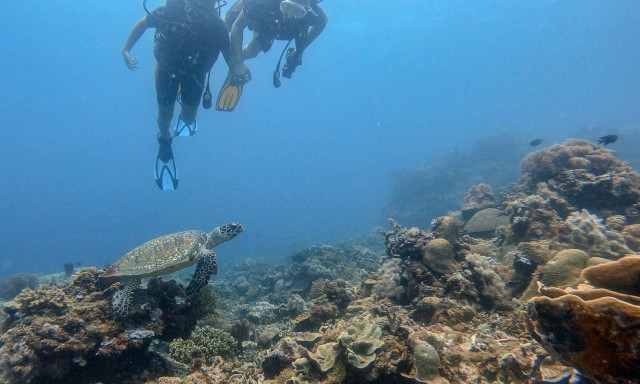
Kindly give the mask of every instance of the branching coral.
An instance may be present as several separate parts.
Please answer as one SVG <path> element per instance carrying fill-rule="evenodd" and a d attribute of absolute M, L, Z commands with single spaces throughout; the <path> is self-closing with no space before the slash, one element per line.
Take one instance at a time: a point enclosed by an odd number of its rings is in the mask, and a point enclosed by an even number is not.
<path fill-rule="evenodd" d="M 404 259 L 419 260 L 422 258 L 422 250 L 430 240 L 429 236 L 423 231 L 415 227 L 408 229 L 404 228 L 392 219 L 388 219 L 393 228 L 392 231 L 382 232 L 385 237 L 385 242 L 387 255 L 391 257 L 396 257 Z"/>

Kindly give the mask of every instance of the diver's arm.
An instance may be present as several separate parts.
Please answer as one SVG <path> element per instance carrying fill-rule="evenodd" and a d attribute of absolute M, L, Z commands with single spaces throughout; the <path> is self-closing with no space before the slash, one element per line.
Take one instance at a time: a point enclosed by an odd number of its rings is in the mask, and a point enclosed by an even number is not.
<path fill-rule="evenodd" d="M 122 54 L 125 61 L 125 63 L 130 70 L 135 70 L 137 67 L 138 60 L 132 57 L 130 51 L 143 34 L 148 27 L 147 19 L 148 18 L 144 17 L 136 23 L 132 29 L 122 50 Z"/>
<path fill-rule="evenodd" d="M 249 68 L 244 64 L 243 53 L 243 34 L 244 30 L 248 25 L 248 20 L 243 10 L 241 12 L 233 24 L 230 33 L 230 51 L 229 64 L 236 82 L 245 83 L 251 79 L 251 74 Z"/>
<path fill-rule="evenodd" d="M 243 41 L 243 34 L 244 30 L 248 25 L 248 20 L 243 10 L 241 12 L 233 24 L 230 33 L 231 54 L 231 58 L 234 64 L 238 65 L 243 63 L 242 47 Z"/>
<path fill-rule="evenodd" d="M 306 37 L 304 46 L 300 50 L 301 52 L 309 46 L 322 32 L 326 26 L 328 21 L 328 18 L 325 12 L 319 6 L 314 9 L 318 17 L 317 23 L 310 27 L 308 33 L 307 37 Z"/>

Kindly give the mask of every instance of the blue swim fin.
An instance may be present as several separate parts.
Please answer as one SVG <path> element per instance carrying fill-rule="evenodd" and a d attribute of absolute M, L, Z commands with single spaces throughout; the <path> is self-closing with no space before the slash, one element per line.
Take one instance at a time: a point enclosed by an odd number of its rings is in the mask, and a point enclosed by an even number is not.
<path fill-rule="evenodd" d="M 158 137 L 159 147 L 158 154 L 155 163 L 155 177 L 158 187 L 163 190 L 175 190 L 178 185 L 178 174 L 174 159 L 171 145 L 172 143 L 172 139 L 164 140 Z"/>
<path fill-rule="evenodd" d="M 183 121 L 181 116 L 179 116 L 177 122 L 176 126 L 174 130 L 174 136 L 194 136 L 197 130 L 197 123 L 196 119 L 192 124 L 188 125 Z"/>

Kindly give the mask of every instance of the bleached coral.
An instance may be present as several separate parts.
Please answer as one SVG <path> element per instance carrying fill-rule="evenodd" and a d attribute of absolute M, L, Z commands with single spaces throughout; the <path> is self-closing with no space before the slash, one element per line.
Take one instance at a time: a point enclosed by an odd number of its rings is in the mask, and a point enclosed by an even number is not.
<path fill-rule="evenodd" d="M 490 308 L 496 307 L 501 308 L 509 307 L 510 303 L 508 299 L 505 295 L 507 291 L 505 284 L 502 278 L 495 269 L 495 263 L 491 258 L 479 255 L 480 254 L 471 253 L 466 256 L 465 260 L 472 273 L 472 279 L 479 292 L 479 296 L 483 305 Z"/>
<path fill-rule="evenodd" d="M 592 257 L 602 257 L 615 260 L 627 254 L 633 253 L 626 245 L 625 240 L 622 234 L 608 229 L 597 215 L 591 214 L 585 209 L 578 212 L 574 212 L 565 220 L 564 225 L 559 229 L 560 241 L 568 245 L 572 248 L 580 249 L 586 252 Z"/>
<path fill-rule="evenodd" d="M 375 299 L 388 298 L 396 298 L 403 294 L 404 290 L 403 286 L 400 283 L 402 269 L 400 268 L 401 260 L 397 258 L 390 258 L 384 262 L 379 271 L 381 278 L 378 282 L 376 282 L 372 289 L 372 294 Z"/>

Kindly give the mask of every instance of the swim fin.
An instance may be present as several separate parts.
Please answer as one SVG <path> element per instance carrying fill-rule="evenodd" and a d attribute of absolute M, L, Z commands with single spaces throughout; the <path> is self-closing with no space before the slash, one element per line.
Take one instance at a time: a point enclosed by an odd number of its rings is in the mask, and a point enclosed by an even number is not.
<path fill-rule="evenodd" d="M 216 110 L 221 111 L 233 111 L 237 104 L 239 100 L 242 93 L 243 84 L 236 84 L 232 81 L 233 77 L 231 71 L 230 71 L 221 89 L 217 99 L 216 106 Z"/>
<path fill-rule="evenodd" d="M 185 123 L 182 119 L 181 114 L 178 118 L 175 129 L 174 130 L 174 136 L 194 136 L 197 130 L 197 119 L 196 121 L 195 119 L 193 123 L 189 125 Z"/>
<path fill-rule="evenodd" d="M 155 164 L 155 177 L 158 187 L 163 190 L 175 190 L 178 185 L 178 174 L 174 159 L 171 145 L 173 139 L 165 140 L 158 137 L 159 148 Z"/>

